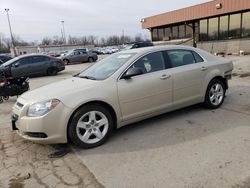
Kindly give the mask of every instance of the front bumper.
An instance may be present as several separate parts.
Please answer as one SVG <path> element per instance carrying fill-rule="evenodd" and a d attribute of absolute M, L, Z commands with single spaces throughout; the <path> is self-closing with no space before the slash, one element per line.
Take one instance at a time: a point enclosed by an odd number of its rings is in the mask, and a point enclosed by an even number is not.
<path fill-rule="evenodd" d="M 13 108 L 13 114 L 11 117 L 12 125 L 12 129 L 16 131 L 19 135 L 25 139 L 36 142 L 41 143 L 47 144 L 66 143 L 67 141 L 67 124 L 71 111 L 71 109 L 60 103 L 57 107 L 45 115 L 40 117 L 30 117 L 26 116 L 29 105 L 25 105 L 19 110 L 15 105 Z"/>

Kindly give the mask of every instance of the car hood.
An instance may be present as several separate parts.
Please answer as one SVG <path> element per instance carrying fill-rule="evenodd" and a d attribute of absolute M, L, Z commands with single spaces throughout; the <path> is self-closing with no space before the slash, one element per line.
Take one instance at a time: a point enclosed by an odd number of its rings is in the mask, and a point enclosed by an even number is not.
<path fill-rule="evenodd" d="M 81 92 L 84 92 L 84 90 L 94 87 L 96 87 L 100 81 L 84 79 L 84 78 L 73 77 L 73 78 L 68 79 L 54 83 L 50 84 L 34 90 L 25 93 L 20 97 L 22 98 L 26 101 L 30 103 L 34 103 L 43 101 L 51 99 L 58 99 L 62 101 L 64 97 L 68 97 L 70 95 Z"/>

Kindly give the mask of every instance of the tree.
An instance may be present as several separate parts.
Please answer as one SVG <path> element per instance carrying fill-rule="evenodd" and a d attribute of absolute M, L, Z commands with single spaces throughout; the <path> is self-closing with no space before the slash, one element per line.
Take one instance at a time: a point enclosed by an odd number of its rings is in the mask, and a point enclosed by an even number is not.
<path fill-rule="evenodd" d="M 51 45 L 52 43 L 52 39 L 48 37 L 44 37 L 42 40 L 41 44 L 44 45 Z"/>

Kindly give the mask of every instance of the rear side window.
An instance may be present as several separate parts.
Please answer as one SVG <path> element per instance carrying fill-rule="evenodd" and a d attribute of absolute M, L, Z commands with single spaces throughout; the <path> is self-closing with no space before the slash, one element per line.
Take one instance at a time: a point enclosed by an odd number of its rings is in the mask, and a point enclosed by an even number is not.
<path fill-rule="evenodd" d="M 198 54 L 197 53 L 193 51 L 194 52 L 192 52 L 194 56 L 197 63 L 202 62 L 204 62 L 203 58 Z"/>
<path fill-rule="evenodd" d="M 50 59 L 44 56 L 34 56 L 33 59 L 33 63 L 35 63 L 44 62 L 49 60 Z"/>
<path fill-rule="evenodd" d="M 187 50 L 170 50 L 172 51 L 167 51 L 168 56 L 170 60 L 171 64 L 173 68 L 176 67 L 192 64 L 196 63 L 196 60 L 192 52 Z"/>

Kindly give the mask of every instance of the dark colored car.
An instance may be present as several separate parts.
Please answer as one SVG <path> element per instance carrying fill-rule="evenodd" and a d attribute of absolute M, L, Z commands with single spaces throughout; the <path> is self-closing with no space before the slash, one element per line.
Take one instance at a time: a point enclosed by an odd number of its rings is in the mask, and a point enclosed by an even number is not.
<path fill-rule="evenodd" d="M 9 57 L 11 56 L 5 55 L 1 55 L 0 53 L 0 64 L 4 63 L 13 58 Z"/>
<path fill-rule="evenodd" d="M 77 49 L 69 51 L 66 55 L 61 57 L 61 61 L 62 59 L 65 63 L 66 64 L 76 63 L 83 62 L 93 62 L 97 61 L 98 57 L 96 53 L 92 53 L 92 52 L 86 50 L 86 51 L 84 50 Z"/>
<path fill-rule="evenodd" d="M 137 42 L 129 44 L 125 49 L 127 50 L 130 49 L 141 48 L 145 47 L 149 47 L 154 46 L 152 42 L 146 41 L 142 42 Z"/>
<path fill-rule="evenodd" d="M 12 59 L 5 63 L 0 66 L 0 72 L 4 72 L 7 76 L 15 77 L 14 78 L 31 76 L 40 75 L 55 75 L 59 72 L 65 69 L 65 66 L 63 61 L 57 58 L 50 57 L 45 55 L 23 55 L 25 56 L 20 56 Z"/>

